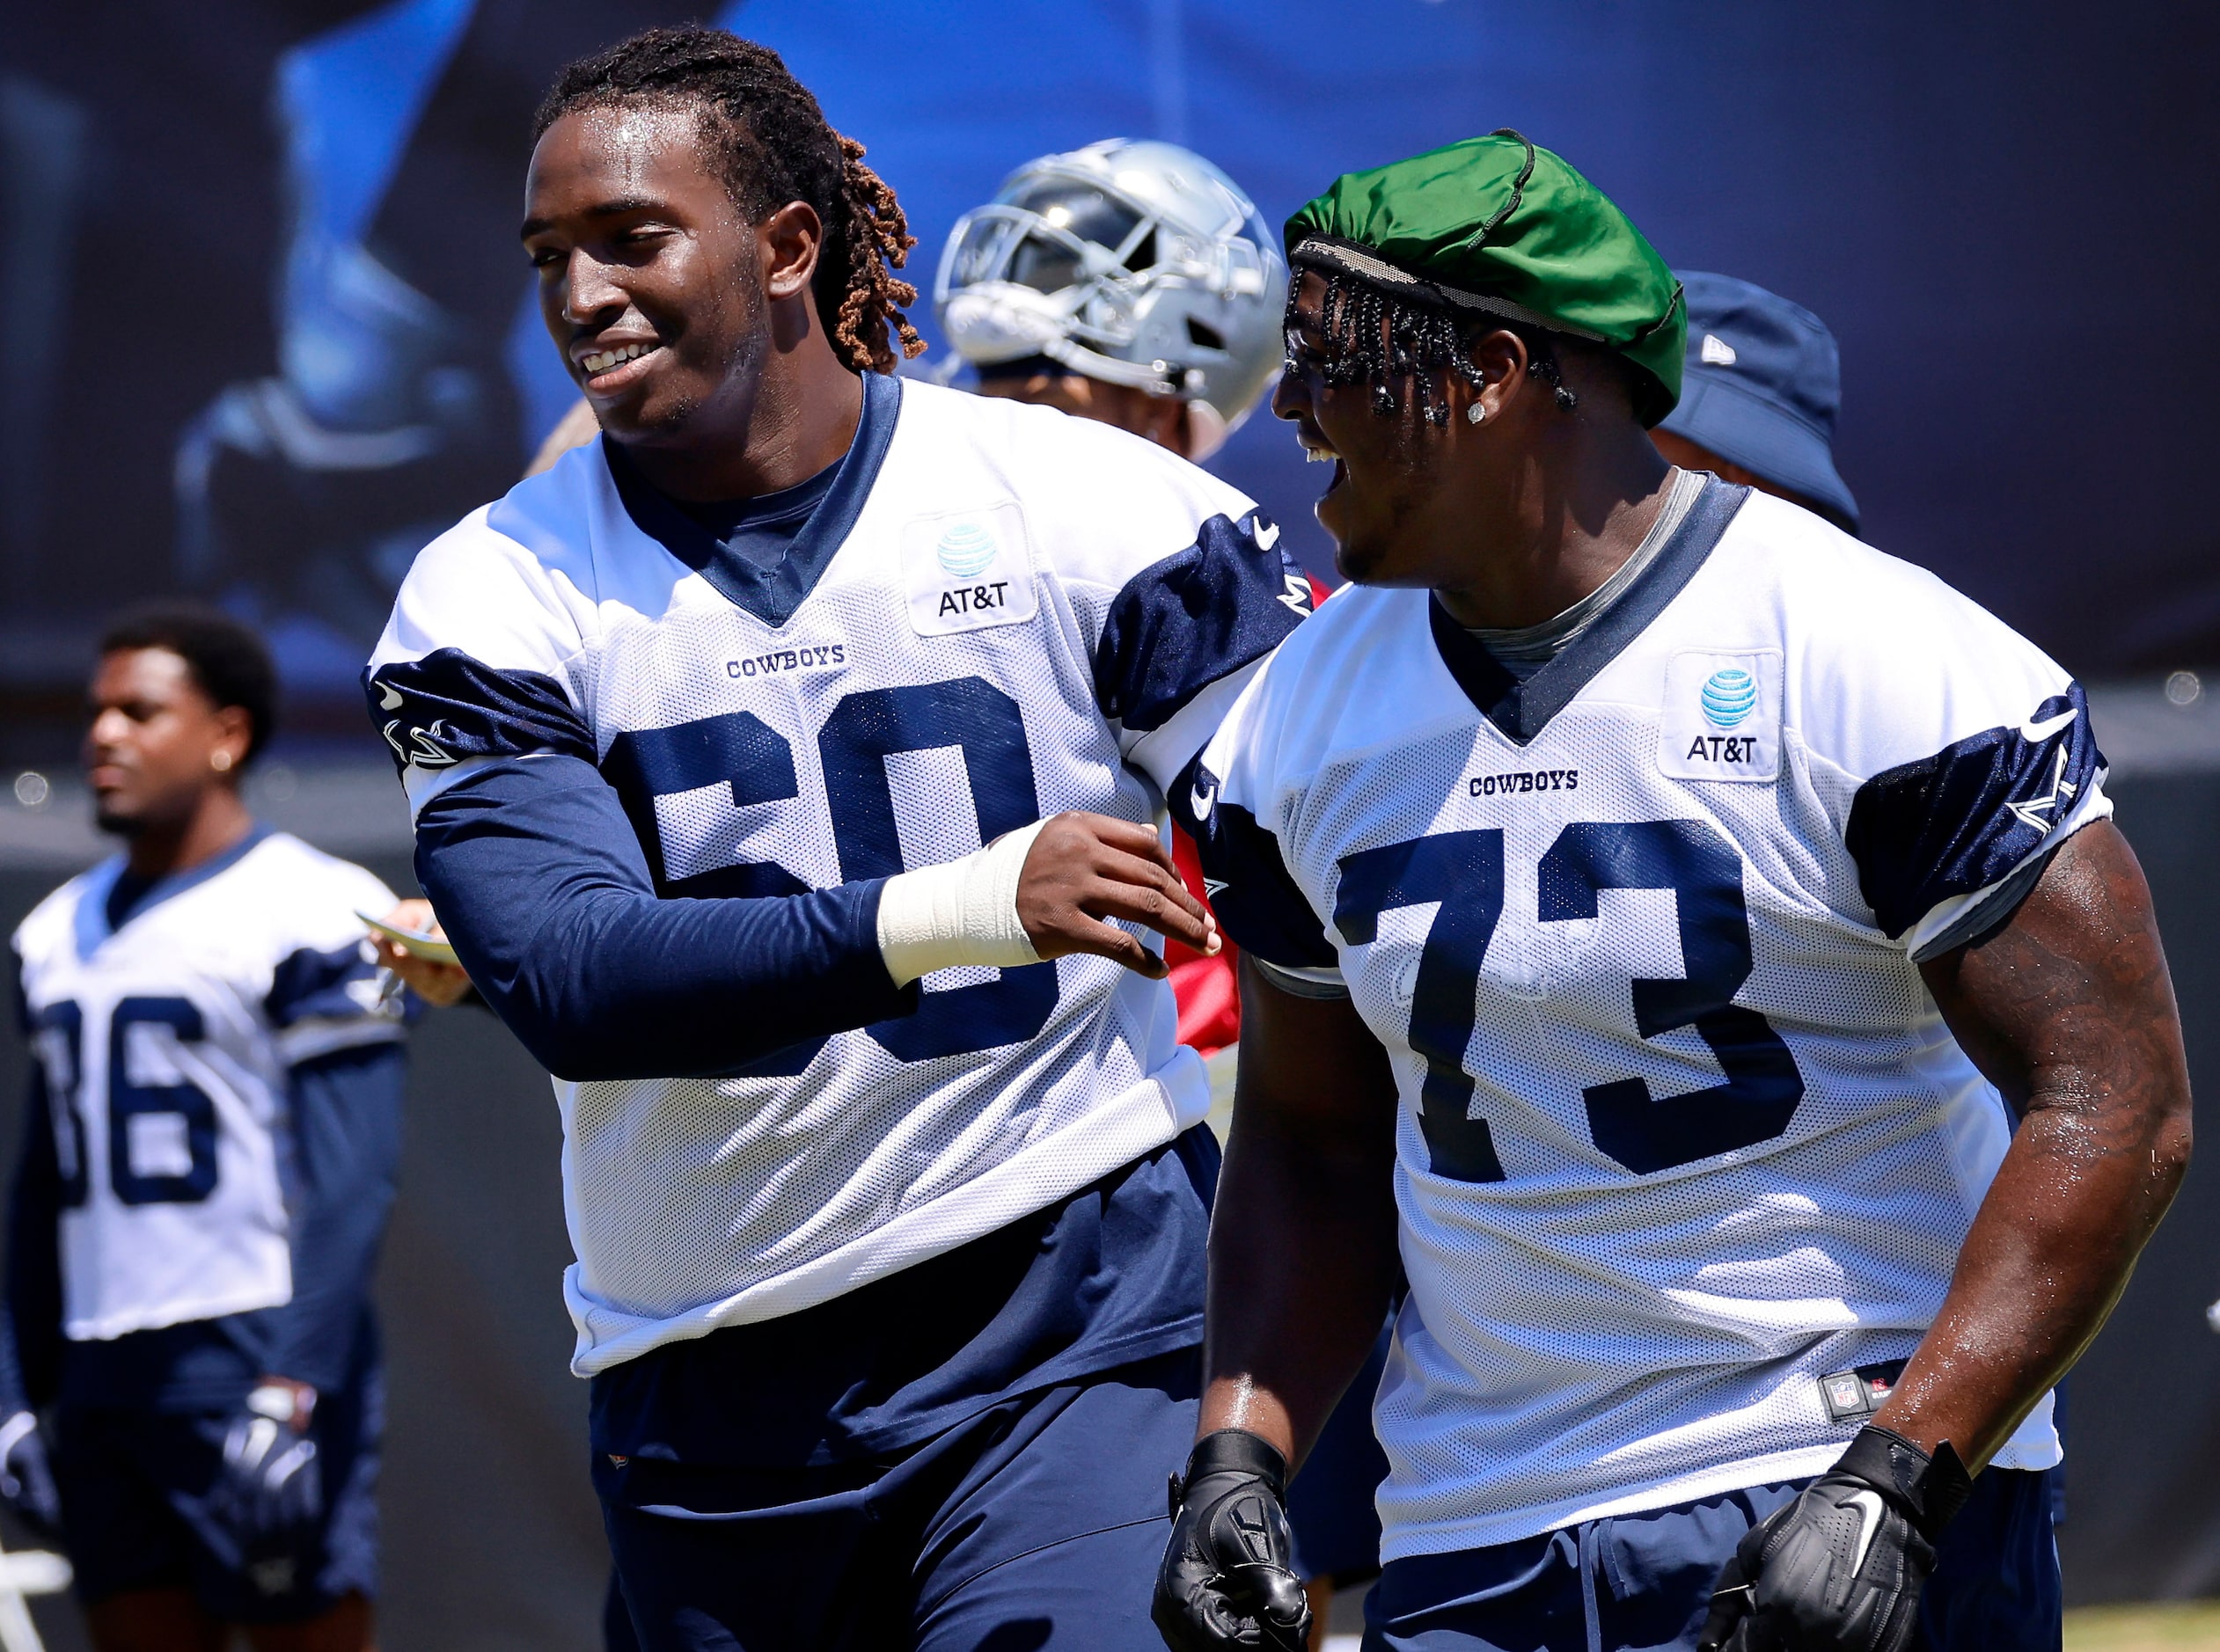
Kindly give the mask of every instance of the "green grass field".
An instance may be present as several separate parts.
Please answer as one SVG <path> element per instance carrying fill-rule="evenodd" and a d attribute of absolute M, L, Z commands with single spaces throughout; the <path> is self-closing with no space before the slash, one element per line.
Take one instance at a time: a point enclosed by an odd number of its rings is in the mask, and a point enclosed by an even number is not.
<path fill-rule="evenodd" d="M 2220 1648 L 2220 1601 L 2196 1601 L 2152 1605 L 2129 1605 L 2086 1608 L 2066 1613 L 2064 1630 L 2065 1652 L 2169 1652 L 2175 1648 Z"/>

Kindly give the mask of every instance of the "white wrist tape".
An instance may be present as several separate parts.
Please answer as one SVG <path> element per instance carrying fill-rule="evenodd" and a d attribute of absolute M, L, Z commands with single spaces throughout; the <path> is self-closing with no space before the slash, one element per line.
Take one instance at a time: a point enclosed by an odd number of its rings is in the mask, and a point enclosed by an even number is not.
<path fill-rule="evenodd" d="M 902 986 L 932 971 L 960 966 L 1015 967 L 1041 961 L 1019 918 L 1015 901 L 1025 858 L 1044 822 L 1007 833 L 985 847 L 956 862 L 896 874 L 883 885 L 876 918 L 877 940 L 895 984 Z"/>

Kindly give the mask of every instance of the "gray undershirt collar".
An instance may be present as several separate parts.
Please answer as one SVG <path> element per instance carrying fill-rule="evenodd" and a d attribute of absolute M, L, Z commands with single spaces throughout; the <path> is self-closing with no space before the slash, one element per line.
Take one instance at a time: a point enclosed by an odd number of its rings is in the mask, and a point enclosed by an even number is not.
<path fill-rule="evenodd" d="M 1702 490 L 1705 478 L 1701 473 L 1674 468 L 1667 499 L 1655 522 L 1627 560 L 1600 587 L 1553 618 L 1530 626 L 1510 628 L 1469 627 L 1469 631 L 1515 677 L 1523 681 L 1552 659 L 1609 610 L 1657 558 Z"/>

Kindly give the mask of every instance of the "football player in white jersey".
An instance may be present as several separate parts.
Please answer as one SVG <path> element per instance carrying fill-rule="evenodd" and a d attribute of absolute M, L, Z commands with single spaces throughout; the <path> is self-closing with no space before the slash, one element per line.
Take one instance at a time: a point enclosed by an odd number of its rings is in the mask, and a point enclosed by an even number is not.
<path fill-rule="evenodd" d="M 565 1285 L 591 1392 L 591 1463 L 625 1602 L 643 1646 L 1128 1648 L 1147 1643 L 1146 1583 L 1163 1528 L 1162 1476 L 1192 1434 L 1211 1144 L 1201 1062 L 1179 1046 L 1152 930 L 1207 949 L 1212 927 L 1174 874 L 1157 826 L 1163 795 L 1260 661 L 1308 610 L 1308 589 L 1249 501 L 1169 453 L 1103 425 L 892 377 L 910 289 L 891 271 L 908 244 L 896 201 L 772 52 L 718 30 L 654 31 L 564 71 L 539 120 L 523 226 L 550 331 L 605 433 L 428 546 L 406 581 L 365 683 L 415 808 L 419 872 L 473 979 L 556 1080 L 575 1263 Z"/>
<path fill-rule="evenodd" d="M 373 875 L 255 822 L 238 793 L 240 776 L 272 733 L 275 674 L 259 638 L 221 613 L 175 607 L 125 617 L 104 637 L 84 754 L 99 824 L 128 849 L 48 895 L 15 932 L 12 948 L 36 1077 L 9 1214 L 6 1312 L 0 1323 L 0 1495 L 66 1540 L 95 1644 L 109 1652 L 223 1645 L 234 1625 L 257 1647 L 348 1652 L 370 1645 L 382 1378 L 369 1285 L 394 1180 L 404 1078 L 403 1000 L 382 992 L 358 911 L 414 920 Z"/>
<path fill-rule="evenodd" d="M 2055 1648 L 2060 1597 L 2043 1470 L 2059 1459 L 2047 1393 L 2102 1323 L 2187 1163 L 2190 1102 L 2175 1008 L 2143 880 L 2110 814 L 2082 689 L 2061 668 L 1960 595 L 1788 502 L 1667 464 L 1645 435 L 1678 391 L 1684 342 L 1678 284 L 1630 223 L 1561 158 L 1502 132 L 1342 179 L 1290 221 L 1289 355 L 1275 407 L 1335 472 L 1317 510 L 1351 581 L 1253 679 L 1174 802 L 1193 819 L 1247 976 L 1240 1095 L 1213 1226 L 1205 1403 L 1155 1602 L 1167 1640 L 1182 1649 L 1292 1629 L 1279 1488 L 1364 1350 L 1400 1261 L 1410 1285 L 1374 1414 L 1388 1456 L 1382 1576 L 1368 1603 L 1368 1648 Z"/>

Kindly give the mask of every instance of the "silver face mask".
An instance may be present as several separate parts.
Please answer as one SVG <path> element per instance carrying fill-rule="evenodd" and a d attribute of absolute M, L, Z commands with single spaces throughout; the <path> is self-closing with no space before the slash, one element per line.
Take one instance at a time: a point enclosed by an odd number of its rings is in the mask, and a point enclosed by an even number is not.
<path fill-rule="evenodd" d="M 941 326 L 963 359 L 984 367 L 1039 355 L 1086 376 L 1183 399 L 1190 407 L 1191 458 L 1213 452 L 1253 409 L 1277 368 L 1286 267 L 1250 200 L 1217 168 L 1188 150 L 1163 143 L 1113 140 L 1029 163 L 1007 179 L 993 201 L 960 218 L 943 252 L 934 285 L 934 306 Z"/>

